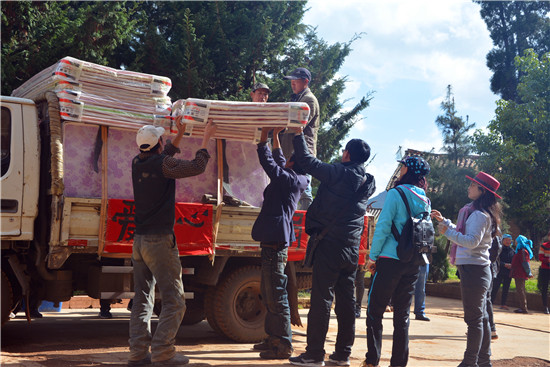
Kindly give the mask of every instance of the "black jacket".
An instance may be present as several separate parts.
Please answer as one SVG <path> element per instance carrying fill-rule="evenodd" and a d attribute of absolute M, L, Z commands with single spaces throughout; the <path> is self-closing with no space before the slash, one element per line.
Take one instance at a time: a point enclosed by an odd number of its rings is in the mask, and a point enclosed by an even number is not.
<path fill-rule="evenodd" d="M 309 179 L 304 175 L 298 175 L 292 169 L 284 168 L 286 161 L 281 149 L 275 149 L 272 154 L 266 143 L 260 143 L 257 150 L 260 162 L 264 170 L 271 180 L 263 192 L 264 200 L 260 213 L 253 226 L 252 231 L 252 236 L 254 240 L 262 242 L 268 242 L 285 243 L 288 247 L 295 239 L 292 219 L 302 192 L 305 190 L 309 183 Z"/>
<path fill-rule="evenodd" d="M 294 137 L 293 143 L 297 162 L 303 169 L 321 182 L 314 200 L 307 212 L 305 226 L 306 232 L 310 235 L 315 232 L 320 233 L 334 218 L 338 218 L 325 237 L 329 241 L 338 243 L 342 247 L 358 247 L 364 226 L 364 217 L 366 213 L 368 199 L 375 190 L 375 184 L 373 176 L 365 172 L 363 164 L 352 162 L 329 164 L 324 163 L 309 153 L 303 134 Z M 364 181 L 367 186 L 363 194 L 350 205 L 349 204 L 355 193 Z M 339 214 L 346 205 L 350 206 L 343 214 Z"/>

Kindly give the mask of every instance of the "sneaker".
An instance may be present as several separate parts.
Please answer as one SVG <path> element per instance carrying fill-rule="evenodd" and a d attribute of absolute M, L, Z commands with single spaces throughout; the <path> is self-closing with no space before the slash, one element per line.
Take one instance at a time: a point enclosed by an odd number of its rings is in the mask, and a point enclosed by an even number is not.
<path fill-rule="evenodd" d="M 491 334 L 491 339 L 494 340 L 498 339 L 499 338 L 496 331 L 492 331 Z"/>
<path fill-rule="evenodd" d="M 357 307 L 355 311 L 355 318 L 360 318 L 361 316 L 361 307 Z"/>
<path fill-rule="evenodd" d="M 161 361 L 156 361 L 154 362 L 154 366 L 169 366 L 180 365 L 184 365 L 188 364 L 190 360 L 187 356 L 180 354 L 176 354 L 175 356 L 169 359 Z"/>
<path fill-rule="evenodd" d="M 509 307 L 505 305 L 501 305 L 500 308 L 500 309 L 505 310 L 509 310 Z"/>
<path fill-rule="evenodd" d="M 106 312 L 100 311 L 99 315 L 98 316 L 103 319 L 112 319 L 113 317 L 110 311 L 104 311 Z"/>
<path fill-rule="evenodd" d="M 379 365 L 375 365 L 367 363 L 366 359 L 361 365 L 361 367 L 380 367 Z"/>
<path fill-rule="evenodd" d="M 338 366 L 350 366 L 351 364 L 349 358 L 343 358 L 337 355 L 336 352 L 329 356 L 329 362 Z"/>
<path fill-rule="evenodd" d="M 546 314 L 550 314 L 550 311 L 548 307 L 545 307 L 543 313 Z"/>
<path fill-rule="evenodd" d="M 262 351 L 266 351 L 271 349 L 271 345 L 268 341 L 267 339 L 260 343 L 256 344 L 253 345 L 253 349 L 256 350 Z"/>
<path fill-rule="evenodd" d="M 517 313 L 528 314 L 528 311 L 520 308 L 519 308 L 515 310 L 514 309 L 514 313 Z"/>
<path fill-rule="evenodd" d="M 289 361 L 292 365 L 305 366 L 313 366 L 311 367 L 320 366 L 325 366 L 324 360 L 322 359 L 315 359 L 311 358 L 305 353 L 302 354 L 296 357 L 291 357 L 290 356 Z"/>
<path fill-rule="evenodd" d="M 127 365 L 128 366 L 138 366 L 149 365 L 152 363 L 151 360 L 151 355 L 148 353 L 146 357 L 142 359 L 138 360 L 128 360 Z"/>

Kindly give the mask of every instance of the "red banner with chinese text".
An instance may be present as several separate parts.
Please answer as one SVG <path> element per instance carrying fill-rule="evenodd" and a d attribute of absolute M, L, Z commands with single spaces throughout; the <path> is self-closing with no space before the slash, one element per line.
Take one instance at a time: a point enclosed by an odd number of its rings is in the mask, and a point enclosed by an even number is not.
<path fill-rule="evenodd" d="M 176 210 L 174 230 L 179 251 L 181 256 L 188 255 L 206 255 L 212 253 L 213 230 L 212 219 L 213 209 L 212 205 L 196 203 L 176 203 Z M 134 202 L 131 200 L 109 199 L 108 206 L 107 231 L 105 241 L 104 253 L 115 254 L 113 253 L 131 254 L 135 227 L 135 211 Z"/>

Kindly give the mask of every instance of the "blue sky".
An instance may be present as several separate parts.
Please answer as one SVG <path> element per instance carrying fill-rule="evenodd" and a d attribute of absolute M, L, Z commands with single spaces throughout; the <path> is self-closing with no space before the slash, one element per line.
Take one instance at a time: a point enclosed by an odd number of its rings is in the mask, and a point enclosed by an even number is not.
<path fill-rule="evenodd" d="M 492 48 L 492 42 L 485 24 L 479 13 L 480 5 L 467 0 L 379 0 L 309 0 L 303 23 L 316 27 L 318 35 L 329 43 L 348 42 L 354 35 L 362 32 L 367 33 L 352 44 L 352 50 L 340 71 L 340 75 L 347 75 L 348 81 L 342 100 L 352 99 L 346 106 L 350 108 L 370 91 L 374 91 L 374 97 L 369 107 L 362 112 L 363 119 L 355 125 L 348 138 L 361 138 L 368 142 L 376 157 L 367 169 L 377 180 L 377 193 L 382 192 L 396 167 L 395 154 L 399 148 L 440 151 L 442 143 L 441 135 L 435 124 L 436 117 L 442 113 L 440 105 L 445 97 L 447 85 L 452 84 L 457 114 L 476 123 L 476 128 L 484 128 L 493 117 L 498 97 L 490 91 L 491 72 L 486 65 L 486 55 Z M 316 88 L 314 74 L 312 89 Z"/>

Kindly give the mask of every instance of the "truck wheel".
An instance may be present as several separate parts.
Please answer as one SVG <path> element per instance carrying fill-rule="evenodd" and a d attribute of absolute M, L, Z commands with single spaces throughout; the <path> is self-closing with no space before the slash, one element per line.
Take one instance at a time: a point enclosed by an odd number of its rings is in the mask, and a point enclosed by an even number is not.
<path fill-rule="evenodd" d="M 12 308 L 13 302 L 13 291 L 12 286 L 9 279 L 5 273 L 1 270 L 1 325 L 3 325 L 9 320 L 9 316 Z"/>
<path fill-rule="evenodd" d="M 223 334 L 216 320 L 215 315 L 215 309 L 214 300 L 216 296 L 216 287 L 209 287 L 205 293 L 204 302 L 204 309 L 207 321 L 211 328 L 216 332 L 220 334 Z"/>
<path fill-rule="evenodd" d="M 260 289 L 260 285 L 261 271 L 259 266 L 247 266 L 235 270 L 231 273 L 219 284 L 214 303 L 216 312 L 215 316 L 217 323 L 223 334 L 233 340 L 240 342 L 257 342 L 266 338 L 267 336 L 264 330 L 264 322 L 266 314 L 266 309 L 261 300 Z"/>
<path fill-rule="evenodd" d="M 194 325 L 200 322 L 205 319 L 204 300 L 204 293 L 194 292 L 194 298 L 192 299 L 186 300 L 186 309 L 183 320 L 181 325 Z"/>

